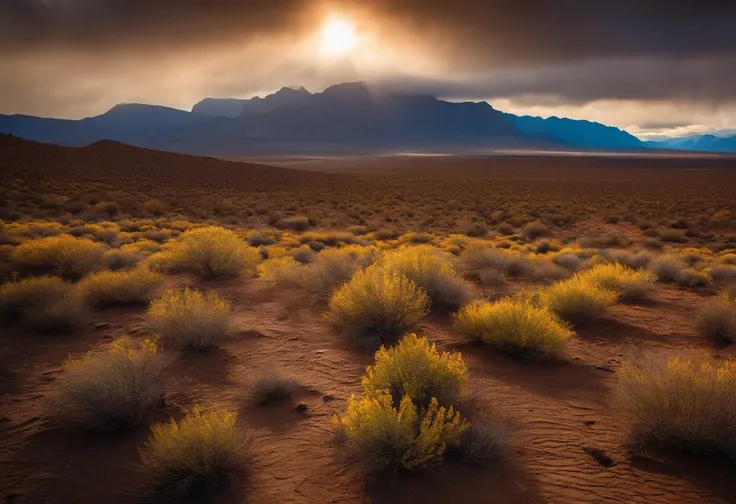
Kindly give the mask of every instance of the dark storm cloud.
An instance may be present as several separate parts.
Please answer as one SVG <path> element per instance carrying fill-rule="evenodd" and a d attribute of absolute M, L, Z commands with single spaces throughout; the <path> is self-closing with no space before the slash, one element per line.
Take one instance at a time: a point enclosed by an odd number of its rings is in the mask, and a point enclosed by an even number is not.
<path fill-rule="evenodd" d="M 283 48 L 313 32 L 326 12 L 340 12 L 377 33 L 388 49 L 413 48 L 412 56 L 426 60 L 428 69 L 420 78 L 405 75 L 400 64 L 393 74 L 379 76 L 403 88 L 421 90 L 444 97 L 472 99 L 512 98 L 517 102 L 578 105 L 608 99 L 663 101 L 712 106 L 736 101 L 736 1 L 732 0 L 336 0 L 0 0 L 0 112 L 48 110 L 47 115 L 98 112 L 113 99 L 155 101 L 174 94 L 175 85 L 187 90 L 167 103 L 179 106 L 194 93 L 212 96 L 241 96 L 253 90 L 276 89 L 286 84 L 316 87 L 340 81 L 346 74 L 342 72 L 310 78 L 309 62 L 288 62 L 276 68 Z M 287 42 L 259 52 L 210 74 L 180 80 L 177 72 L 194 68 L 207 58 L 218 59 L 241 48 L 273 39 Z M 94 105 L 84 109 L 85 96 Z"/>
<path fill-rule="evenodd" d="M 698 56 L 733 55 L 736 50 L 736 1 L 621 0 L 373 0 L 369 2 L 306 0 L 4 0 L 0 4 L 2 45 L 31 50 L 57 45 L 92 51 L 107 47 L 124 47 L 156 42 L 172 45 L 206 43 L 267 33 L 287 34 L 303 28 L 306 14 L 317 8 L 360 10 L 398 22 L 393 28 L 452 52 L 454 61 L 476 65 L 488 60 L 543 61 L 562 59 L 641 56 Z"/>

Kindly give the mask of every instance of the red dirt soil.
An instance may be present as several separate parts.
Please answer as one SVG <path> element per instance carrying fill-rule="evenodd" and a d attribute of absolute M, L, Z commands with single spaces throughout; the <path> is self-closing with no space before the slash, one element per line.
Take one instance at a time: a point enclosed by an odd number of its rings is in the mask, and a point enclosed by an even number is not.
<path fill-rule="evenodd" d="M 632 456 L 627 450 L 622 424 L 607 402 L 608 393 L 627 346 L 638 345 L 659 349 L 694 348 L 726 357 L 726 352 L 711 349 L 693 328 L 693 313 L 705 298 L 699 294 L 661 285 L 647 302 L 616 307 L 609 318 L 579 330 L 562 363 L 522 364 L 471 343 L 453 333 L 447 316 L 431 316 L 418 330 L 444 349 L 461 350 L 470 368 L 473 395 L 480 410 L 500 415 L 510 427 L 510 448 L 501 459 L 481 469 L 450 462 L 438 469 L 402 475 L 394 481 L 365 481 L 357 468 L 344 463 L 332 442 L 331 414 L 345 409 L 347 396 L 360 391 L 360 377 L 372 357 L 344 347 L 301 290 L 273 286 L 255 278 L 206 283 L 200 287 L 213 288 L 235 303 L 235 335 L 221 349 L 199 354 L 181 354 L 169 372 L 166 408 L 151 420 L 164 420 L 195 404 L 238 411 L 242 428 L 255 432 L 254 453 L 246 471 L 213 502 L 286 503 L 533 503 L 537 502 L 720 503 L 736 501 L 736 486 L 732 466 L 713 460 L 690 460 L 662 455 Z M 72 335 L 33 336 L 4 328 L 0 333 L 0 474 L 0 495 L 6 503 L 69 503 L 130 502 L 145 494 L 146 476 L 140 469 L 137 448 L 148 432 L 145 425 L 126 435 L 84 434 L 57 427 L 44 418 L 44 397 L 51 394 L 66 356 L 107 344 L 114 336 L 146 334 L 142 307 L 98 311 L 95 319 Z M 278 368 L 295 375 L 300 385 L 295 399 L 309 406 L 305 413 L 297 411 L 294 403 L 255 407 L 248 398 L 249 384 L 262 370 Z M 592 456 L 601 452 L 612 459 L 612 467 L 605 467 Z M 169 285 L 181 280 L 169 277 Z"/>

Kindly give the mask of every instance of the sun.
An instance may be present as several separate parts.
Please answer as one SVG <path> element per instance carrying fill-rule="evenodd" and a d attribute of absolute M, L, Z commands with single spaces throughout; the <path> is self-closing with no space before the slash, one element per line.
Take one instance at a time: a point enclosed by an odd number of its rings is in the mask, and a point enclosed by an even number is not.
<path fill-rule="evenodd" d="M 351 51 L 355 43 L 355 30 L 354 26 L 344 19 L 337 18 L 333 18 L 326 21 L 322 28 L 322 47 L 325 52 L 336 54 L 345 54 Z"/>

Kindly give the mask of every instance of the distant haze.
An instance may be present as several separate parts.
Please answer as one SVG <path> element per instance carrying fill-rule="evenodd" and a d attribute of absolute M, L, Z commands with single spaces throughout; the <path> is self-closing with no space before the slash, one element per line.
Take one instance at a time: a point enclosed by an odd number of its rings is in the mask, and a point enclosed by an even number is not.
<path fill-rule="evenodd" d="M 736 1 L 543 0 L 404 0 L 400 1 L 258 0 L 242 1 L 220 0 L 2 0 L 0 8 L 0 113 L 72 118 L 96 115 L 121 102 L 155 103 L 188 110 L 204 97 L 243 98 L 267 94 L 287 85 L 302 85 L 315 93 L 335 83 L 358 80 L 380 81 L 447 99 L 489 101 L 497 109 L 523 115 L 553 115 L 592 120 L 623 128 L 643 139 L 716 131 L 736 131 Z M 355 29 L 355 44 L 338 54 L 320 50 L 320 31 L 326 20 L 338 18 Z"/>

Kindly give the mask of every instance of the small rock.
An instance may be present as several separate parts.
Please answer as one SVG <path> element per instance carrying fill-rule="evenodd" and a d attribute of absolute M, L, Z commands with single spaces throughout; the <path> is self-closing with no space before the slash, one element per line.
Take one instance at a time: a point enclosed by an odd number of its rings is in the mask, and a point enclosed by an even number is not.
<path fill-rule="evenodd" d="M 111 326 L 110 325 L 109 323 L 99 323 L 95 325 L 95 329 L 98 330 L 102 330 L 107 329 Z"/>
<path fill-rule="evenodd" d="M 592 425 L 596 424 L 598 422 L 595 420 L 586 420 L 585 419 L 584 424 L 589 426 Z"/>
<path fill-rule="evenodd" d="M 299 337 L 297 336 L 293 336 L 295 337 L 291 337 L 287 340 L 291 341 L 295 341 L 299 340 Z"/>
<path fill-rule="evenodd" d="M 328 402 L 336 399 L 336 397 L 334 395 L 330 394 L 326 394 L 322 397 L 322 401 L 324 402 Z"/>
<path fill-rule="evenodd" d="M 607 468 L 616 465 L 616 462 L 610 457 L 600 448 L 584 447 L 584 451 L 600 464 L 602 466 Z"/>
<path fill-rule="evenodd" d="M 296 406 L 296 410 L 300 412 L 305 413 L 308 409 L 308 405 L 304 403 L 298 403 Z"/>

